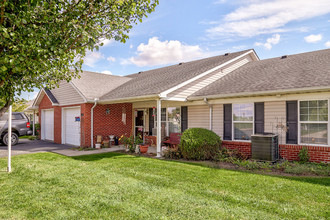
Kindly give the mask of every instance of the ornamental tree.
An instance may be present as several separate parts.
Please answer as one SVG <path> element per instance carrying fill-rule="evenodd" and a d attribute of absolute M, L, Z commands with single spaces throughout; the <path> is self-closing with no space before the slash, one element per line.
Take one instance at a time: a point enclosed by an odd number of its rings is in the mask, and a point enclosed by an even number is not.
<path fill-rule="evenodd" d="M 79 77 L 83 61 L 86 51 L 97 49 L 102 46 L 101 39 L 113 39 L 125 43 L 130 29 L 155 9 L 159 0 L 0 0 L 0 98 L 4 101 L 0 108 L 0 117 L 8 108 L 15 96 L 20 95 L 22 91 L 32 91 L 35 87 L 40 88 L 44 87 L 53 88 L 62 80 L 70 81 L 74 77 Z"/>

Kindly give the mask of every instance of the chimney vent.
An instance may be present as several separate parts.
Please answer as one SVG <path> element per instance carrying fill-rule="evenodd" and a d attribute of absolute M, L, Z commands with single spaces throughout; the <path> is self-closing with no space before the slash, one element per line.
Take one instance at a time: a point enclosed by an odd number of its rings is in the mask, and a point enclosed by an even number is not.
<path fill-rule="evenodd" d="M 287 58 L 287 55 L 284 55 L 280 58 L 283 59 Z"/>
<path fill-rule="evenodd" d="M 224 56 L 228 56 L 229 54 L 230 53 L 225 53 Z"/>

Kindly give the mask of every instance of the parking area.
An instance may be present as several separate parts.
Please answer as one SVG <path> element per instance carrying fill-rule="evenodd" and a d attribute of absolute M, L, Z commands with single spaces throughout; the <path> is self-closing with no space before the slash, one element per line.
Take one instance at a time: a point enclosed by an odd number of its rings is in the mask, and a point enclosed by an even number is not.
<path fill-rule="evenodd" d="M 12 156 L 16 155 L 33 153 L 44 152 L 55 152 L 59 151 L 60 152 L 64 150 L 69 150 L 74 147 L 71 146 L 63 145 L 40 140 L 36 140 L 20 139 L 18 144 L 12 147 Z M 7 150 L 7 146 L 3 145 L 0 145 L 0 157 L 7 157 L 8 152 Z"/>

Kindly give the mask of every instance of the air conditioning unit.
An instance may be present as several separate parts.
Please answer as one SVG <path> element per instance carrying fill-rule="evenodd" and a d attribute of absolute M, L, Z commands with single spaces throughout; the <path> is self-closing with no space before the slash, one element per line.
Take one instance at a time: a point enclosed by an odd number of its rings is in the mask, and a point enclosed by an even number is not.
<path fill-rule="evenodd" d="M 278 135 L 271 133 L 265 133 L 261 134 L 256 134 L 251 136 L 251 140 L 252 146 L 251 144 L 252 155 L 252 159 L 274 161 L 279 159 Z"/>

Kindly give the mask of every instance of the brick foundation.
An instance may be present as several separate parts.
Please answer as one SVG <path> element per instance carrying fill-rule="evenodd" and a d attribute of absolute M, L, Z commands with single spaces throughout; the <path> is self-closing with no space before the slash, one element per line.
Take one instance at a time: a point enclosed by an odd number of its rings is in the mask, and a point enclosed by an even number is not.
<path fill-rule="evenodd" d="M 289 145 L 284 144 L 280 145 L 279 144 L 280 157 L 289 161 L 298 161 L 299 159 L 298 155 L 301 149 L 305 147 L 309 150 L 308 151 L 310 157 L 310 161 L 313 162 L 321 162 L 330 163 L 330 147 L 322 146 L 309 146 L 293 145 Z M 223 141 L 223 147 L 227 148 L 228 149 L 237 149 L 242 153 L 249 158 L 251 157 L 251 143 L 249 142 L 224 141 Z"/>
<path fill-rule="evenodd" d="M 251 143 L 249 142 L 244 142 L 228 141 L 223 141 L 222 143 L 223 147 L 227 148 L 228 149 L 232 150 L 236 149 L 247 157 L 250 158 L 252 154 L 251 153 Z"/>
<path fill-rule="evenodd" d="M 301 149 L 305 147 L 308 149 L 309 156 L 311 162 L 323 162 L 330 163 L 330 147 L 320 146 L 310 146 L 292 145 L 279 145 L 281 157 L 287 160 L 291 161 L 295 161 L 299 160 L 299 159 L 298 155 Z"/>

